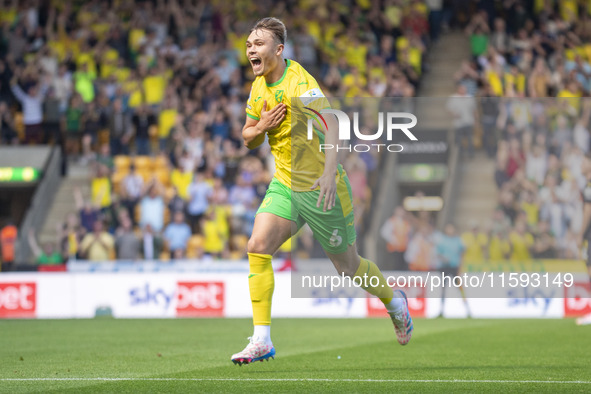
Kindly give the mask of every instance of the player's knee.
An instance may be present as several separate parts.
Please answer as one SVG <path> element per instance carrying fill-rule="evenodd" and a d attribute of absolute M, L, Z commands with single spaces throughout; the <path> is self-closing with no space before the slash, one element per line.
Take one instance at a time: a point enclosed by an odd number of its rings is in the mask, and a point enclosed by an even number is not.
<path fill-rule="evenodd" d="M 247 244 L 247 249 L 248 253 L 268 254 L 269 252 L 268 248 L 269 248 L 268 242 L 267 242 L 263 239 L 254 235 L 252 236 L 251 236 Z"/>

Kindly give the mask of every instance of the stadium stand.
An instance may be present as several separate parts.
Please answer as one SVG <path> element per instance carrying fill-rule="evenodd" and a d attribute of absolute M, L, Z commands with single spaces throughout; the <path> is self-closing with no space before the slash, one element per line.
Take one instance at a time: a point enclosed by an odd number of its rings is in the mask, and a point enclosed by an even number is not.
<path fill-rule="evenodd" d="M 120 235 L 119 239 L 153 239 L 153 243 L 140 242 L 142 251 L 125 255 L 162 259 L 210 255 L 227 258 L 244 256 L 244 247 L 255 209 L 271 176 L 274 164 L 267 147 L 248 152 L 242 145 L 241 128 L 244 121 L 244 104 L 253 78 L 243 49 L 249 27 L 260 15 L 273 14 L 285 20 L 289 33 L 285 57 L 297 59 L 314 74 L 328 96 L 412 97 L 426 68 L 424 57 L 430 38 L 437 38 L 442 5 L 435 1 L 431 13 L 424 0 L 344 3 L 316 3 L 307 1 L 243 2 L 170 1 L 64 2 L 42 1 L 4 2 L 0 11 L 0 112 L 3 144 L 51 143 L 61 146 L 72 168 L 87 167 L 93 177 L 81 188 L 75 183 L 77 210 L 62 218 L 56 243 L 64 260 L 86 257 L 81 249 L 90 233 Z M 363 231 L 364 212 L 372 199 L 370 170 L 376 168 L 375 158 L 353 152 L 344 162 L 355 188 L 358 230 Z M 193 229 L 185 248 L 170 249 L 171 242 L 161 235 L 178 207 L 186 210 L 186 220 Z M 114 246 L 92 254 L 111 257 L 122 246 L 115 241 Z M 430 32 L 428 20 L 436 18 L 438 28 Z M 94 225 L 97 220 L 105 223 L 104 230 Z"/>
<path fill-rule="evenodd" d="M 469 146 L 474 142 L 491 158 L 486 165 L 494 164 L 494 179 L 499 197 L 489 193 L 496 207 L 484 221 L 470 220 L 463 230 L 462 239 L 467 248 L 464 259 L 468 261 L 497 260 L 524 261 L 533 258 L 551 258 L 574 259 L 579 257 L 576 235 L 580 232 L 583 205 L 581 192 L 587 183 L 581 172 L 582 158 L 590 151 L 589 126 L 591 104 L 587 98 L 591 90 L 591 62 L 589 18 L 588 10 L 578 2 L 532 2 L 510 1 L 493 4 L 480 3 L 465 27 L 471 54 L 454 75 L 461 96 L 476 99 L 478 116 L 476 123 L 470 129 Z M 407 263 L 420 260 L 418 269 L 432 269 L 438 266 L 436 247 L 441 234 L 437 231 L 410 224 L 412 228 L 408 245 L 419 244 L 423 247 L 411 249 L 423 252 L 407 255 Z M 402 223 L 395 230 L 404 233 L 405 222 L 395 215 L 391 222 Z"/>

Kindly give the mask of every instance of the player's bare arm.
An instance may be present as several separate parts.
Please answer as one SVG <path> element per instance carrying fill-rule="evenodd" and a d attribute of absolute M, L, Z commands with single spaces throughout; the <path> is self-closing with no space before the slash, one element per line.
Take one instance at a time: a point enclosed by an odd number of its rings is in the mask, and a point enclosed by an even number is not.
<path fill-rule="evenodd" d="M 335 205 L 336 199 L 336 177 L 338 161 L 338 154 L 337 150 L 330 149 L 325 151 L 325 166 L 322 176 L 318 178 L 310 190 L 320 187 L 319 197 L 316 206 L 319 207 L 324 196 L 323 211 L 329 210 Z M 325 130 L 325 144 L 331 144 L 334 146 L 338 145 L 338 125 L 335 117 L 329 114 L 326 119 L 328 130 Z"/>
<path fill-rule="evenodd" d="M 246 148 L 253 149 L 261 145 L 264 141 L 265 132 L 266 133 L 278 127 L 285 118 L 286 110 L 286 104 L 281 103 L 267 112 L 267 102 L 264 101 L 260 120 L 256 120 L 248 117 L 242 131 L 242 134 Z"/>

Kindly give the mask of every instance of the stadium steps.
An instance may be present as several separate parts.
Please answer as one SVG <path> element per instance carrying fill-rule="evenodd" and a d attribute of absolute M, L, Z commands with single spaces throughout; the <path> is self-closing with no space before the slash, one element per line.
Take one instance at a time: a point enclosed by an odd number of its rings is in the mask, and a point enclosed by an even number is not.
<path fill-rule="evenodd" d="M 427 69 L 422 78 L 419 88 L 416 93 L 417 100 L 415 109 L 418 119 L 417 127 L 421 129 L 432 129 L 447 130 L 451 128 L 450 116 L 445 107 L 446 100 L 455 90 L 453 75 L 460 66 L 462 62 L 470 58 L 470 47 L 468 39 L 463 32 L 449 32 L 442 35 L 440 39 L 428 49 L 426 59 Z M 384 219 L 390 216 L 395 204 L 400 203 L 400 196 L 397 181 L 388 183 L 375 192 L 380 196 L 376 200 L 377 208 L 372 212 L 371 227 L 365 237 L 365 246 L 364 253 L 371 259 L 378 261 L 385 261 L 388 257 L 385 253 L 385 244 L 379 235 L 379 231 Z M 385 179 L 395 179 L 393 168 L 396 168 L 396 155 L 387 155 Z"/>
<path fill-rule="evenodd" d="M 476 152 L 474 159 L 465 159 L 459 168 L 461 177 L 455 212 L 455 219 L 457 227 L 461 232 L 469 229 L 471 223 L 475 222 L 481 225 L 488 224 L 491 218 L 498 201 L 498 192 L 494 178 L 495 165 L 493 160 L 489 159 L 483 151 Z"/>
<path fill-rule="evenodd" d="M 463 32 L 450 32 L 442 37 L 429 53 L 428 60 L 430 68 L 421 84 L 420 97 L 439 97 L 426 101 L 425 116 L 421 117 L 421 125 L 427 128 L 451 128 L 451 120 L 445 104 L 447 99 L 455 90 L 455 82 L 452 75 L 459 69 L 463 61 L 470 59 L 470 47 L 468 39 Z M 488 223 L 496 206 L 498 198 L 498 193 L 494 179 L 494 161 L 489 158 L 481 151 L 476 153 L 475 158 L 461 160 L 458 167 L 459 175 L 458 189 L 455 194 L 456 198 L 454 220 L 459 230 L 464 231 L 474 222 L 481 224 Z"/>
<path fill-rule="evenodd" d="M 428 52 L 427 61 L 429 68 L 422 81 L 417 96 L 427 98 L 419 102 L 424 103 L 422 110 L 424 114 L 420 119 L 420 127 L 427 129 L 447 129 L 451 126 L 449 113 L 447 112 L 445 104 L 449 96 L 455 92 L 455 84 L 453 79 L 453 75 L 458 69 L 462 62 L 470 58 L 470 48 L 468 40 L 464 33 L 454 31 L 443 35 L 438 42 L 433 45 Z"/>
<path fill-rule="evenodd" d="M 88 196 L 90 191 L 90 180 L 88 168 L 70 162 L 68 169 L 68 176 L 63 179 L 54 199 L 46 220 L 38 236 L 39 242 L 58 242 L 58 236 L 56 228 L 58 223 L 63 223 L 68 213 L 72 212 L 76 212 L 76 206 L 74 196 L 74 191 L 76 187 L 80 188 L 84 196 Z"/>

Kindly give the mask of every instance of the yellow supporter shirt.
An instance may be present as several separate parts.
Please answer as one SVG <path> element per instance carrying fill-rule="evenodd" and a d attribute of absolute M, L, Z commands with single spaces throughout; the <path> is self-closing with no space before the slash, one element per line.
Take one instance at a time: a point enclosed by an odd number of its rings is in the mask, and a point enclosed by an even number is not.
<path fill-rule="evenodd" d="M 205 239 L 203 247 L 204 251 L 208 253 L 221 253 L 224 248 L 224 241 L 220 230 L 218 227 L 218 223 L 214 220 L 205 220 L 203 223 L 203 232 Z"/>
<path fill-rule="evenodd" d="M 495 96 L 503 96 L 503 85 L 501 81 L 501 79 L 497 73 L 491 70 L 489 70 L 486 74 L 486 78 L 490 86 L 492 91 Z"/>
<path fill-rule="evenodd" d="M 223 239 L 227 240 L 230 234 L 230 230 L 228 222 L 228 217 L 230 216 L 232 207 L 227 205 L 217 205 L 213 208 L 215 211 L 215 222 L 219 232 Z"/>
<path fill-rule="evenodd" d="M 505 260 L 510 251 L 510 245 L 509 241 L 505 239 L 501 239 L 501 238 L 497 236 L 493 236 L 490 241 L 489 248 L 489 260 L 494 261 L 501 261 Z"/>
<path fill-rule="evenodd" d="M 402 19 L 402 11 L 400 7 L 396 5 L 390 5 L 385 8 L 385 10 L 384 14 L 387 19 L 391 25 L 391 26 L 395 28 L 399 27 Z"/>
<path fill-rule="evenodd" d="M 80 69 L 83 64 L 87 64 L 88 68 L 87 70 L 89 74 L 93 77 L 93 79 L 97 77 L 97 72 L 96 63 L 95 63 L 93 54 L 90 52 L 85 52 L 83 53 L 79 53 L 76 57 L 76 64 Z"/>
<path fill-rule="evenodd" d="M 366 62 L 368 48 L 365 46 L 360 44 L 356 46 L 348 46 L 346 47 L 344 55 L 348 65 L 355 67 L 363 74 L 366 72 L 367 66 L 367 60 Z"/>
<path fill-rule="evenodd" d="M 526 213 L 527 221 L 528 225 L 533 226 L 537 225 L 538 221 L 538 218 L 539 208 L 538 204 L 534 203 L 523 202 L 521 205 L 521 209 Z"/>
<path fill-rule="evenodd" d="M 66 56 L 67 53 L 66 44 L 64 41 L 58 40 L 52 40 L 48 42 L 48 44 L 49 48 L 56 54 L 58 59 L 60 62 L 64 60 Z"/>
<path fill-rule="evenodd" d="M 101 71 L 100 69 L 101 78 L 105 79 L 109 77 L 114 74 L 117 68 L 117 60 L 119 56 L 117 50 L 110 48 L 104 52 L 101 58 Z"/>
<path fill-rule="evenodd" d="M 234 49 L 238 55 L 238 61 L 241 66 L 247 66 L 249 63 L 248 59 L 246 55 L 246 51 L 244 49 L 244 44 L 248 38 L 247 34 L 240 35 L 230 32 L 228 35 L 228 40 L 231 42 Z"/>
<path fill-rule="evenodd" d="M 129 80 L 122 84 L 123 89 L 129 96 L 128 103 L 128 107 L 135 108 L 142 104 L 143 100 L 143 94 L 139 82 L 133 79 Z"/>
<path fill-rule="evenodd" d="M 17 14 L 17 10 L 16 7 L 14 7 L 7 9 L 3 9 L 3 10 L 0 14 L 0 22 L 6 22 L 10 25 L 13 24 L 16 19 Z"/>
<path fill-rule="evenodd" d="M 567 89 L 563 89 L 558 93 L 557 97 L 566 99 L 570 106 L 574 108 L 577 112 L 578 113 L 580 109 L 580 97 L 582 96 L 580 92 L 573 93 Z"/>
<path fill-rule="evenodd" d="M 139 48 L 141 41 L 145 36 L 145 31 L 142 29 L 133 28 L 129 33 L 129 42 L 128 42 L 130 47 L 133 51 L 137 51 Z"/>
<path fill-rule="evenodd" d="M 91 191 L 92 201 L 96 204 L 98 204 L 101 208 L 105 208 L 111 206 L 111 183 L 109 177 L 102 177 L 98 178 L 94 178 L 91 183 Z"/>
<path fill-rule="evenodd" d="M 529 250 L 534 244 L 534 239 L 532 235 L 528 233 L 521 235 L 516 232 L 510 234 L 509 238 L 512 248 L 512 252 L 509 260 L 516 261 L 525 261 L 531 258 Z"/>
<path fill-rule="evenodd" d="M 105 261 L 115 259 L 113 254 L 115 242 L 114 238 L 111 234 L 104 232 L 98 235 L 100 242 L 94 242 L 95 234 L 91 233 L 87 234 L 83 239 L 80 245 L 81 251 L 86 251 L 88 260 L 95 261 Z"/>
<path fill-rule="evenodd" d="M 104 39 L 106 35 L 109 31 L 111 26 L 110 23 L 96 23 L 92 25 L 91 24 L 91 29 L 96 35 L 99 39 L 100 40 Z"/>
<path fill-rule="evenodd" d="M 169 137 L 170 131 L 174 125 L 176 120 L 177 113 L 177 109 L 165 109 L 160 112 L 159 119 L 158 130 L 159 134 L 159 138 L 163 139 Z"/>
<path fill-rule="evenodd" d="M 298 63 L 288 59 L 283 76 L 276 82 L 272 84 L 267 84 L 264 77 L 260 76 L 255 79 L 247 102 L 246 111 L 247 116 L 256 120 L 260 119 L 263 103 L 267 101 L 267 112 L 280 103 L 284 103 L 287 107 L 285 118 L 277 128 L 267 133 L 271 151 L 275 159 L 276 172 L 274 176 L 283 184 L 295 191 L 309 191 L 314 182 L 321 176 L 324 170 L 324 154 L 318 149 L 324 141 L 324 134 L 315 129 L 312 140 L 307 140 L 307 123 L 309 118 L 316 118 L 319 123 L 323 123 L 318 117 L 318 112 L 330 106 L 328 102 L 315 79 Z M 295 106 L 297 119 L 292 119 L 292 110 Z M 344 172 L 339 164 L 339 174 Z"/>
<path fill-rule="evenodd" d="M 488 244 L 488 236 L 483 233 L 474 234 L 473 232 L 466 232 L 461 235 L 461 238 L 466 248 L 464 256 L 464 260 L 468 262 L 480 262 L 484 260 L 483 252 L 483 248 Z"/>
<path fill-rule="evenodd" d="M 578 19 L 578 7 L 577 0 L 560 0 L 559 3 L 561 19 L 568 22 Z"/>
<path fill-rule="evenodd" d="M 193 178 L 193 175 L 191 171 L 185 172 L 181 171 L 175 168 L 171 173 L 170 178 L 171 185 L 177 188 L 178 195 L 183 199 L 186 200 L 189 198 L 188 191 L 189 186 Z"/>
<path fill-rule="evenodd" d="M 420 75 L 422 70 L 422 53 L 420 49 L 415 47 L 410 47 L 409 50 L 409 64 L 414 68 L 415 72 Z"/>
<path fill-rule="evenodd" d="M 521 93 L 525 93 L 525 89 L 526 81 L 525 75 L 523 73 L 519 73 L 516 75 L 514 75 L 510 73 L 505 73 L 504 80 L 505 78 L 505 86 L 513 85 L 515 91 Z"/>
<path fill-rule="evenodd" d="M 166 86 L 166 81 L 163 75 L 151 75 L 144 78 L 143 83 L 143 87 L 145 96 L 145 100 L 146 104 L 151 105 L 160 103 L 163 99 Z"/>
<path fill-rule="evenodd" d="M 119 67 L 114 70 L 114 74 L 119 82 L 122 83 L 126 81 L 129 77 L 131 73 L 130 69 L 125 67 Z"/>

